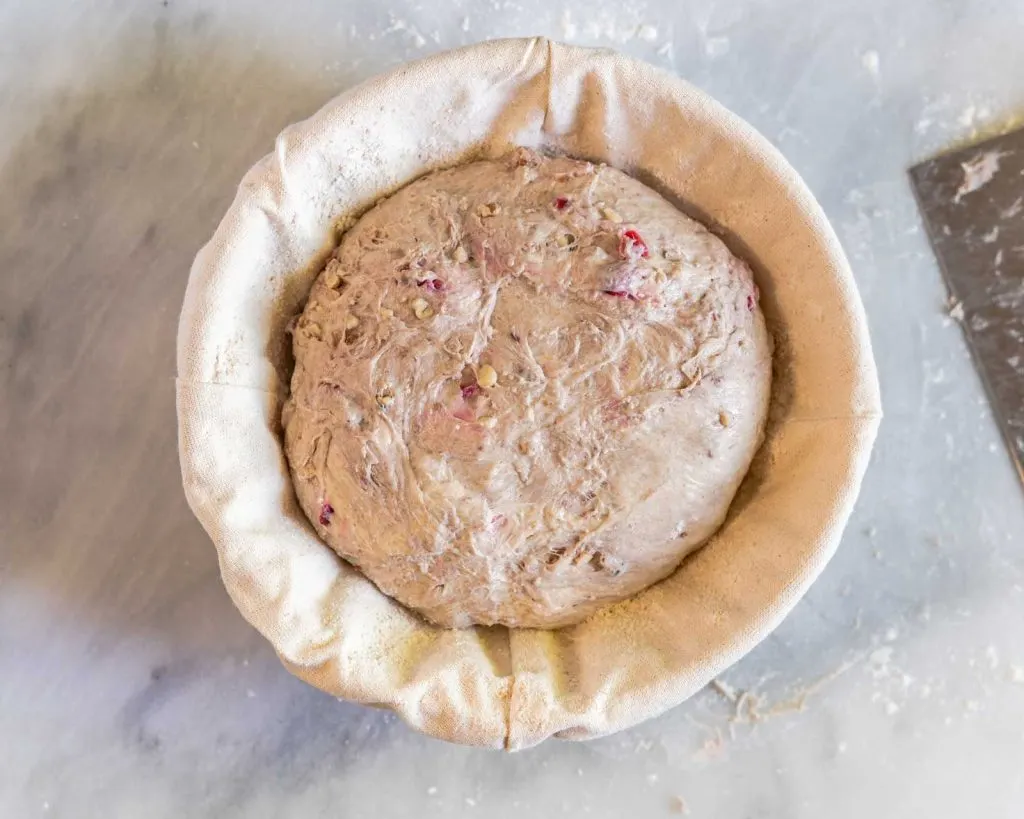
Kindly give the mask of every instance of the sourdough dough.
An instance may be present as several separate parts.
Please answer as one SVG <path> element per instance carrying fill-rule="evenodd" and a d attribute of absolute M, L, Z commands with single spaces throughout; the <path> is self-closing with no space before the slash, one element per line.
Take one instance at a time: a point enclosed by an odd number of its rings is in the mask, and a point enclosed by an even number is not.
<path fill-rule="evenodd" d="M 389 595 L 444 627 L 484 624 L 548 628 L 572 623 L 667 576 L 718 528 L 762 438 L 771 379 L 771 347 L 750 271 L 721 241 L 642 183 L 610 167 L 520 150 L 499 160 L 480 161 L 425 176 L 378 204 L 349 230 L 317 279 L 294 330 L 295 371 L 283 415 L 285 447 L 300 505 L 323 540 Z"/>

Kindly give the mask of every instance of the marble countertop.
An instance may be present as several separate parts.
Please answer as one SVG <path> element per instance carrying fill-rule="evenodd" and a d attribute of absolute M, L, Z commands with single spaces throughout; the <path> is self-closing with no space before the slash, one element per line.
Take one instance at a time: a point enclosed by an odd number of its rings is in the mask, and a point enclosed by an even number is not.
<path fill-rule="evenodd" d="M 1023 0 L 859 0 L 542 2 L 538 0 L 425 2 L 144 0 L 16 1 L 0 5 L 0 384 L 0 815 L 14 817 L 327 817 L 583 816 L 806 817 L 1020 817 L 1024 810 L 1024 501 L 957 325 L 944 312 L 945 293 L 908 186 L 906 167 L 943 148 L 1006 126 L 1024 109 Z M 176 321 L 191 258 L 212 232 L 245 169 L 269 149 L 277 132 L 352 84 L 413 57 L 489 37 L 536 33 L 576 43 L 612 46 L 676 71 L 750 121 L 782 149 L 820 199 L 849 254 L 871 323 L 887 414 L 859 504 L 837 556 L 800 605 L 769 640 L 692 701 L 637 729 L 590 743 L 551 742 L 515 756 L 451 746 L 416 735 L 388 714 L 339 702 L 288 676 L 267 644 L 237 615 L 220 583 L 213 548 L 185 505 L 178 475 L 173 383 Z"/>

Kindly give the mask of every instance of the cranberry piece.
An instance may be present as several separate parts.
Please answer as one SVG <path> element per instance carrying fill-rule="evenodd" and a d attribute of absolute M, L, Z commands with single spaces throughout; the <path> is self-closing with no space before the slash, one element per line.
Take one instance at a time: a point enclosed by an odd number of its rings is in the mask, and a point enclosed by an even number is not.
<path fill-rule="evenodd" d="M 568 207 L 569 203 L 569 198 L 560 196 L 555 199 L 553 203 L 555 209 L 560 211 L 564 210 Z"/>
<path fill-rule="evenodd" d="M 463 398 L 468 400 L 480 393 L 480 387 L 476 384 L 469 384 L 461 387 L 461 393 Z"/>
<path fill-rule="evenodd" d="M 444 290 L 445 284 L 441 279 L 435 278 L 430 279 L 426 279 L 418 282 L 419 286 L 431 291 L 438 292 Z"/>
<path fill-rule="evenodd" d="M 755 307 L 755 301 L 754 296 L 751 294 L 746 297 L 746 303 L 748 311 L 753 311 Z"/>
<path fill-rule="evenodd" d="M 625 298 L 634 301 L 639 301 L 639 297 L 635 294 L 628 291 L 618 290 L 604 290 L 602 293 L 619 298 Z"/>
<path fill-rule="evenodd" d="M 332 505 L 326 501 L 322 501 L 319 516 L 319 523 L 323 526 L 327 526 L 330 524 L 335 511 Z"/>
<path fill-rule="evenodd" d="M 634 257 L 647 258 L 649 255 L 649 248 L 638 232 L 631 229 L 623 232 L 620 239 L 619 250 L 620 256 L 626 259 Z"/>

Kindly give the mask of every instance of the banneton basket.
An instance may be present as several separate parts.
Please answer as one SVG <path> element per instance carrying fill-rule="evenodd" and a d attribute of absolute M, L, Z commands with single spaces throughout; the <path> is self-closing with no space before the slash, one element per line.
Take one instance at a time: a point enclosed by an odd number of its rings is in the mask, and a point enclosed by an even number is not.
<path fill-rule="evenodd" d="M 290 672 L 338 698 L 391 708 L 419 731 L 453 742 L 510 749 L 529 747 L 551 736 L 582 740 L 628 728 L 685 700 L 771 633 L 831 558 L 855 500 L 881 416 L 876 372 L 861 303 L 844 254 L 823 213 L 795 171 L 763 137 L 713 100 L 676 77 L 614 52 L 565 46 L 538 38 L 485 43 L 409 64 L 350 90 L 280 136 L 273 152 L 250 170 L 213 238 L 194 261 L 179 322 L 177 395 L 181 467 L 188 502 L 217 547 L 224 584 L 243 616 L 269 640 Z M 754 268 L 776 347 L 775 382 L 767 438 L 719 533 L 665 581 L 572 627 L 556 631 L 479 628 L 449 631 L 429 625 L 384 595 L 320 541 L 295 501 L 282 447 L 279 412 L 289 384 L 291 361 L 286 324 L 301 309 L 313 278 L 344 226 L 384 195 L 435 168 L 505 152 L 520 144 L 605 162 L 633 174 L 715 229 Z"/>

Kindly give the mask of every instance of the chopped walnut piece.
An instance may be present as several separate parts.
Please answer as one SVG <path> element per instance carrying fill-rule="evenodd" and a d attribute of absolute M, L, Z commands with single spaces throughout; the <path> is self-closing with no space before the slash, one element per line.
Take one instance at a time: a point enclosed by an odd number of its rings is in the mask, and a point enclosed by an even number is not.
<path fill-rule="evenodd" d="M 322 340 L 322 329 L 320 325 L 316 323 L 309 323 L 303 328 L 307 336 L 313 339 Z"/>
<path fill-rule="evenodd" d="M 498 382 L 498 375 L 495 369 L 491 365 L 485 364 L 479 368 L 477 375 L 477 382 L 479 386 L 485 389 L 493 388 Z"/>
<path fill-rule="evenodd" d="M 421 320 L 429 318 L 433 315 L 433 310 L 428 302 L 422 298 L 416 298 L 412 303 L 412 309 L 416 318 Z"/>

